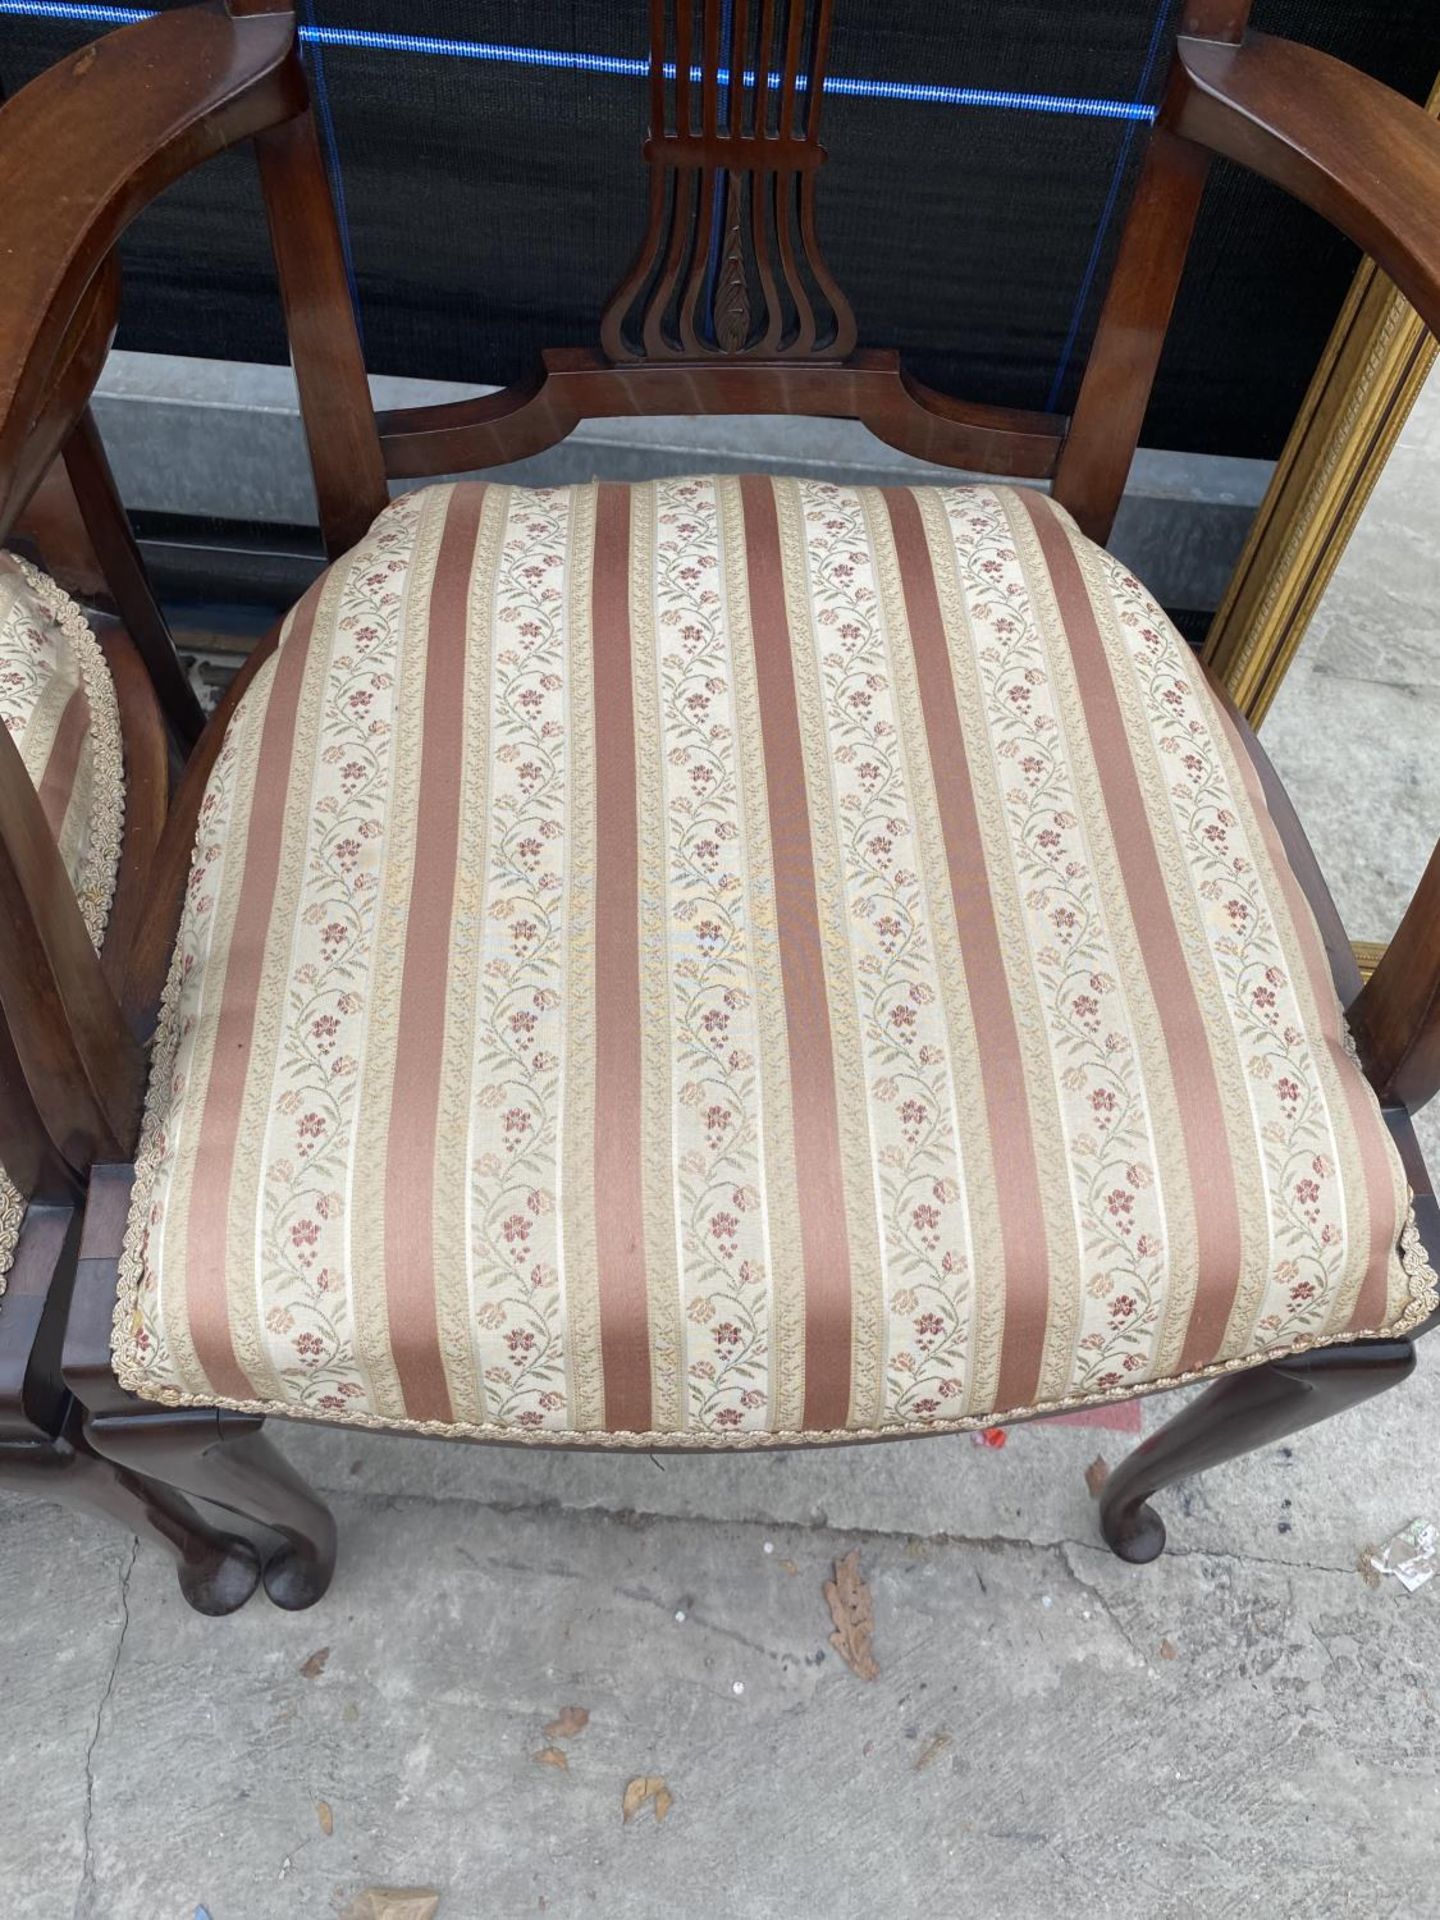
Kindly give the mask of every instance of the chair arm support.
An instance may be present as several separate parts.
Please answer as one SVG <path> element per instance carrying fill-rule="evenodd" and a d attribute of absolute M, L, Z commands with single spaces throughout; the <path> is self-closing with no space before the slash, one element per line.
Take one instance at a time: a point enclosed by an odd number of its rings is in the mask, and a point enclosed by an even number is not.
<path fill-rule="evenodd" d="M 1440 332 L 1440 122 L 1382 84 L 1317 49 L 1252 32 L 1239 45 L 1182 37 L 1177 43 L 1177 64 L 1184 78 L 1168 121 L 1174 132 L 1271 180 L 1323 215 L 1377 261 L 1409 298 L 1431 331 Z"/>
<path fill-rule="evenodd" d="M 127 1026 L 84 924 L 76 895 L 17 744 L 0 725 L 0 1009 L 37 1110 L 51 1140 L 70 1166 L 82 1172 L 98 1157 L 129 1157 L 137 1139 L 145 1080 L 145 1054 Z"/>
<path fill-rule="evenodd" d="M 164 187 L 217 152 L 301 113 L 306 105 L 305 81 L 294 51 L 294 17 L 290 10 L 233 15 L 218 1 L 161 14 L 104 36 L 36 77 L 0 109 L 0 538 L 23 503 L 25 478 L 34 474 L 26 446 L 42 418 L 49 437 L 67 424 L 54 418 L 53 390 L 87 292 L 127 225 Z"/>
<path fill-rule="evenodd" d="M 1440 1092 L 1440 850 L 1437 846 L 1395 935 L 1347 1014 L 1365 1072 L 1383 1100 L 1396 1100 L 1413 1112 Z"/>

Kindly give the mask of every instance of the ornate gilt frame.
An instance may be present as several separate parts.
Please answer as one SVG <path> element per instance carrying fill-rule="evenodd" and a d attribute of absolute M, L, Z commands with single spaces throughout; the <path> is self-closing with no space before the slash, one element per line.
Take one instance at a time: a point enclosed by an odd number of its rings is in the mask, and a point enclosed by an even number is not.
<path fill-rule="evenodd" d="M 1203 653 L 1248 721 L 1258 728 L 1274 698 L 1436 358 L 1440 345 L 1387 276 L 1366 258 L 1356 275 L 1257 515 L 1221 605 L 1208 632 Z M 1385 942 L 1354 941 L 1362 976 L 1368 979 L 1385 950 Z M 1439 79 L 1426 105 L 1440 119 Z"/>
<path fill-rule="evenodd" d="M 1437 354 L 1437 342 L 1387 276 L 1366 259 L 1359 269 L 1279 461 L 1227 591 L 1208 632 L 1203 654 L 1252 726 L 1262 722 Z M 1439 79 L 1426 107 L 1440 118 Z"/>

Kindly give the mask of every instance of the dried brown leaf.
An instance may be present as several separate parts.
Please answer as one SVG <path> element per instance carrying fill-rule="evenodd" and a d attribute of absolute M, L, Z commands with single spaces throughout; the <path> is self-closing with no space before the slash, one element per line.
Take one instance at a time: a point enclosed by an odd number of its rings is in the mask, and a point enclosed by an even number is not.
<path fill-rule="evenodd" d="M 797 1575 L 799 1571 L 798 1565 L 792 1559 L 787 1558 L 780 1560 L 779 1565 L 788 1575 L 793 1576 Z"/>
<path fill-rule="evenodd" d="M 440 1901 L 439 1891 L 429 1888 L 395 1888 L 373 1887 L 363 1891 L 343 1911 L 339 1920 L 434 1920 Z"/>
<path fill-rule="evenodd" d="M 1161 1658 L 1167 1661 L 1172 1661 L 1178 1657 L 1178 1648 L 1168 1637 L 1161 1640 L 1159 1652 Z"/>
<path fill-rule="evenodd" d="M 334 1819 L 333 1812 L 328 1802 L 322 1799 L 316 1802 L 316 1812 L 318 1821 L 323 1834 L 328 1837 L 332 1835 L 334 1830 Z"/>
<path fill-rule="evenodd" d="M 878 1677 L 880 1671 L 872 1650 L 875 1624 L 871 1592 L 859 1571 L 860 1551 L 857 1547 L 834 1565 L 834 1579 L 824 1582 L 823 1591 L 835 1628 L 829 1642 L 858 1677 L 872 1681 Z"/>
<path fill-rule="evenodd" d="M 653 1803 L 656 1821 L 663 1821 L 673 1804 L 673 1798 L 663 1777 L 657 1776 L 638 1776 L 631 1779 L 625 1787 L 622 1803 L 622 1823 L 627 1824 L 638 1814 L 647 1803 Z"/>
<path fill-rule="evenodd" d="M 940 1729 L 933 1734 L 921 1750 L 914 1764 L 914 1772 L 920 1773 L 925 1771 L 953 1746 L 953 1739 L 947 1731 Z"/>
<path fill-rule="evenodd" d="M 542 1766 L 568 1772 L 568 1758 L 562 1750 L 553 1746 L 548 1746 L 532 1755 L 535 1762 Z"/>
<path fill-rule="evenodd" d="M 561 1709 L 558 1716 L 543 1728 L 547 1739 L 568 1739 L 579 1735 L 588 1724 L 590 1716 L 588 1709 L 578 1706 L 568 1706 Z"/>
<path fill-rule="evenodd" d="M 1382 1582 L 1382 1576 L 1375 1562 L 1380 1550 L 1372 1546 L 1366 1546 L 1362 1551 L 1357 1562 L 1357 1567 L 1366 1585 L 1372 1589 L 1378 1589 Z"/>
<path fill-rule="evenodd" d="M 1103 1456 L 1097 1456 L 1085 1469 L 1084 1476 L 1087 1487 L 1092 1497 L 1098 1498 L 1109 1476 L 1110 1470 L 1108 1463 Z"/>
<path fill-rule="evenodd" d="M 308 1680 L 318 1678 L 324 1671 L 330 1656 L 329 1645 L 316 1650 L 300 1665 L 299 1674 Z"/>

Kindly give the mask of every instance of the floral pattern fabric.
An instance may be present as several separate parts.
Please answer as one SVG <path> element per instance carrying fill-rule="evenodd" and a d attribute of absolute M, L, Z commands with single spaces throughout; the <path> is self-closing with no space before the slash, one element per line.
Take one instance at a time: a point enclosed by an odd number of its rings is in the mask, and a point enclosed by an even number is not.
<path fill-rule="evenodd" d="M 102 941 L 118 870 L 123 810 L 123 775 L 118 710 L 108 665 L 80 608 L 56 583 L 17 556 L 0 551 L 0 720 L 17 746 L 55 836 L 88 932 L 98 950 Z M 0 1167 L 0 1283 L 11 1265 L 24 1213 L 24 1197 Z"/>
<path fill-rule="evenodd" d="M 1435 1285 L 1407 1234 L 1408 1191 L 1376 1105 L 1349 1054 L 1318 937 L 1241 748 L 1188 652 L 1142 587 L 1040 496 L 992 486 L 897 491 L 723 478 L 551 490 L 441 486 L 403 497 L 312 590 L 238 710 L 211 779 L 154 1064 L 115 1331 L 120 1378 L 148 1397 L 460 1433 L 707 1445 L 968 1425 L 1125 1394 L 1347 1335 L 1415 1325 Z"/>

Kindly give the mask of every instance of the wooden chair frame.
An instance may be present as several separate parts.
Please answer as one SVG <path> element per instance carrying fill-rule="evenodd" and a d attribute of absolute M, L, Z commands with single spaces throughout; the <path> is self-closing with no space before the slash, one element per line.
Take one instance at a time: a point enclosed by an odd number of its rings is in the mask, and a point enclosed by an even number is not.
<path fill-rule="evenodd" d="M 209 1523 L 173 1488 L 102 1457 L 85 1438 L 84 1412 L 63 1383 L 62 1350 L 81 1233 L 84 1193 L 80 1173 L 57 1151 L 44 1130 L 6 1030 L 0 1026 L 0 1156 L 13 1182 L 29 1200 L 0 1308 L 0 1484 L 24 1492 L 52 1494 L 75 1506 L 107 1515 L 172 1554 L 185 1598 L 200 1612 L 228 1614 L 248 1599 L 260 1580 L 260 1561 L 249 1540 Z M 140 654 L 118 622 L 94 621 L 116 689 L 127 778 L 127 804 L 116 889 L 99 966 L 103 977 L 118 986 L 143 904 L 166 809 L 169 753 L 160 711 Z"/>
<path fill-rule="evenodd" d="M 105 573 L 176 739 L 194 747 L 147 866 L 146 905 L 126 934 L 120 980 L 94 954 L 14 745 L 0 732 L 0 998 L 19 1065 L 68 1181 L 89 1183 L 61 1368 L 90 1447 L 122 1467 L 280 1529 L 286 1543 L 264 1574 L 280 1604 L 307 1605 L 326 1587 L 335 1551 L 329 1517 L 267 1449 L 255 1418 L 148 1405 L 121 1390 L 110 1367 L 109 1332 L 150 1038 L 176 931 L 200 801 L 229 715 L 276 638 L 257 650 L 197 743 L 193 704 L 139 565 L 85 407 L 109 341 L 119 287 L 113 249 L 128 222 L 162 188 L 224 147 L 251 141 L 258 159 L 327 550 L 337 555 L 362 535 L 387 499 L 387 481 L 509 462 L 559 441 L 582 419 L 636 414 L 795 413 L 857 418 L 888 442 L 931 461 L 1049 483 L 1088 534 L 1107 537 L 1131 463 L 1212 153 L 1243 163 L 1321 212 L 1382 265 L 1434 331 L 1440 320 L 1440 129 L 1422 110 L 1320 52 L 1247 31 L 1248 0 L 1189 0 L 1073 417 L 973 405 L 924 388 L 892 352 L 856 349 L 854 319 L 818 248 L 819 113 L 832 0 L 734 0 L 730 45 L 722 46 L 721 8 L 694 0 L 650 0 L 650 218 L 637 256 L 603 314 L 596 351 L 547 353 L 530 378 L 481 400 L 374 415 L 290 9 L 279 0 L 213 0 L 114 32 L 38 77 L 0 111 L 0 188 L 8 272 L 0 281 L 0 539 L 55 456 L 63 453 Z M 1101 1509 L 1106 1540 L 1129 1560 L 1153 1558 L 1165 1535 L 1148 1497 L 1181 1475 L 1288 1433 L 1403 1379 L 1415 1362 L 1411 1340 L 1362 1341 L 1275 1361 L 1222 1378 L 1111 1476 Z M 1274 773 L 1248 738 L 1296 872 L 1317 914 L 1364 1068 L 1381 1099 L 1417 1195 L 1417 1221 L 1432 1262 L 1440 1253 L 1440 1218 L 1408 1116 L 1440 1088 L 1440 851 L 1381 965 L 1363 988 L 1335 909 Z M 719 275 L 704 267 L 696 235 L 723 234 Z"/>

